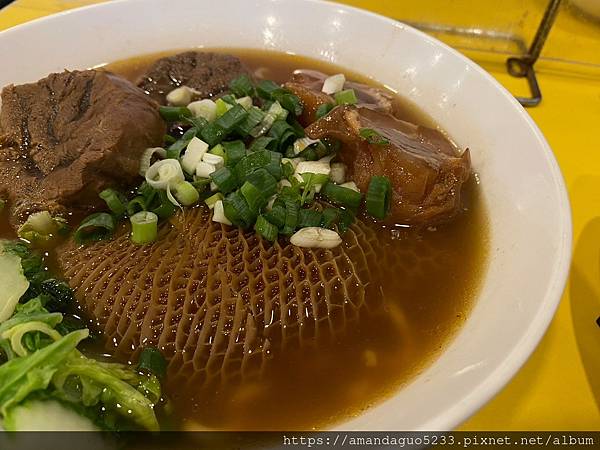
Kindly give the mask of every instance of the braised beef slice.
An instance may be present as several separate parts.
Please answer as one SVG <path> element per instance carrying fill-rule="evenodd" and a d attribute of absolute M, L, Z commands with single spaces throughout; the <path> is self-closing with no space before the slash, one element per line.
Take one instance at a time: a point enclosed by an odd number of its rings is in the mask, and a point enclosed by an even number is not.
<path fill-rule="evenodd" d="M 323 85 L 328 76 L 322 72 L 311 70 L 300 69 L 295 71 L 290 81 L 284 85 L 289 90 L 299 97 L 304 106 L 303 114 L 299 119 L 300 123 L 306 126 L 315 121 L 317 109 L 322 105 L 328 103 L 335 104 L 335 99 L 331 96 L 322 92 Z M 374 110 L 391 114 L 394 110 L 394 100 L 392 95 L 384 90 L 356 82 L 347 81 L 344 85 L 344 89 L 353 89 L 357 95 L 358 101 L 358 106 L 369 108 Z"/>
<path fill-rule="evenodd" d="M 366 192 L 372 175 L 388 176 L 392 184 L 391 208 L 388 222 L 393 223 L 428 226 L 448 221 L 461 210 L 461 187 L 468 180 L 471 172 L 469 150 L 464 151 L 460 157 L 453 146 L 439 131 L 399 120 L 392 116 L 366 107 L 345 106 L 336 108 L 328 115 L 309 126 L 306 130 L 307 135 L 312 139 L 332 138 L 340 140 L 344 145 L 338 155 L 348 167 L 348 178 L 354 180 L 362 192 Z M 374 130 L 384 139 L 377 143 L 370 143 L 359 134 L 364 127 Z"/>
<path fill-rule="evenodd" d="M 194 51 L 190 51 L 159 59 L 138 79 L 137 85 L 141 88 L 160 104 L 166 104 L 166 96 L 171 90 L 183 85 L 193 88 L 198 91 L 198 98 L 208 98 L 220 96 L 228 91 L 229 82 L 239 76 L 248 72 L 242 63 L 237 57 L 225 54 Z"/>
<path fill-rule="evenodd" d="M 140 156 L 146 148 L 161 145 L 166 127 L 158 112 L 158 105 L 130 82 L 108 72 L 88 70 L 52 74 L 36 83 L 5 87 L 2 92 L 2 108 L 0 112 L 0 197 L 9 201 L 13 226 L 23 221 L 29 213 L 42 210 L 61 213 L 74 209 L 88 210 L 99 204 L 98 193 L 108 186 L 120 187 L 132 184 L 138 176 Z"/>

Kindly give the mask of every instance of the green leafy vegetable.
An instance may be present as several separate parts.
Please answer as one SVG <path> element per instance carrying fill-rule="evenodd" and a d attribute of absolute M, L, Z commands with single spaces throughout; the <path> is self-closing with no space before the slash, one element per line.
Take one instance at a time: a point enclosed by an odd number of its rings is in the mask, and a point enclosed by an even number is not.
<path fill-rule="evenodd" d="M 99 213 L 94 213 L 83 220 L 77 229 L 74 236 L 75 240 L 80 244 L 106 239 L 112 236 L 116 225 L 114 217 L 110 214 L 101 212 Z"/>

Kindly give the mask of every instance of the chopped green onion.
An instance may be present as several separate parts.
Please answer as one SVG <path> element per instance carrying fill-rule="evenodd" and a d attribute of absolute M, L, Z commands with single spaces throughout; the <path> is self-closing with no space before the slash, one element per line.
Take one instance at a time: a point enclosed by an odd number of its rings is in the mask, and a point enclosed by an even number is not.
<path fill-rule="evenodd" d="M 269 107 L 266 114 L 260 124 L 250 131 L 250 135 L 253 137 L 258 137 L 264 135 L 271 127 L 276 120 L 286 120 L 288 115 L 288 111 L 282 107 L 279 102 L 273 102 Z"/>
<path fill-rule="evenodd" d="M 381 220 L 385 218 L 390 206 L 391 188 L 391 184 L 389 178 L 384 176 L 373 176 L 370 181 L 366 198 L 366 206 L 368 214 L 373 217 Z"/>
<path fill-rule="evenodd" d="M 271 152 L 267 150 L 260 150 L 248 154 L 241 159 L 234 168 L 234 172 L 237 178 L 240 182 L 244 181 L 250 173 L 259 168 L 263 168 L 271 163 Z"/>
<path fill-rule="evenodd" d="M 137 365 L 138 370 L 146 371 L 160 378 L 165 378 L 167 367 L 167 363 L 164 357 L 159 350 L 153 347 L 147 347 L 142 350 Z"/>
<path fill-rule="evenodd" d="M 226 157 L 226 163 L 230 166 L 235 166 L 246 154 L 246 149 L 244 143 L 239 140 L 222 143 Z"/>
<path fill-rule="evenodd" d="M 271 144 L 274 140 L 274 138 L 265 136 L 261 136 L 254 140 L 249 150 L 252 152 L 255 152 L 261 150 L 267 149 Z"/>
<path fill-rule="evenodd" d="M 236 96 L 241 97 L 248 96 L 253 97 L 255 94 L 255 89 L 253 84 L 249 77 L 245 74 L 243 74 L 238 77 L 232 80 L 229 84 L 230 89 Z"/>
<path fill-rule="evenodd" d="M 210 178 L 198 178 L 194 177 L 197 178 L 193 181 L 191 183 L 198 192 L 204 192 L 211 182 Z"/>
<path fill-rule="evenodd" d="M 273 242 L 277 239 L 278 233 L 278 228 L 274 225 L 269 222 L 266 218 L 260 215 L 257 219 L 255 226 L 256 232 L 268 241 Z"/>
<path fill-rule="evenodd" d="M 167 122 L 177 122 L 184 121 L 185 118 L 189 118 L 193 116 L 191 111 L 187 107 L 177 106 L 159 106 L 159 112 L 162 118 Z"/>
<path fill-rule="evenodd" d="M 168 198 L 166 191 L 159 190 L 161 191 L 155 191 L 158 195 L 159 205 L 153 208 L 152 211 L 154 213 L 161 219 L 167 219 L 175 214 L 177 208 Z"/>
<path fill-rule="evenodd" d="M 128 202 L 127 207 L 127 215 L 131 216 L 138 212 L 147 210 L 147 203 L 146 199 L 142 196 L 137 196 Z"/>
<path fill-rule="evenodd" d="M 224 115 L 227 111 L 233 107 L 232 105 L 226 102 L 221 98 L 220 98 L 216 100 L 216 117 L 219 118 Z"/>
<path fill-rule="evenodd" d="M 298 220 L 297 228 L 314 227 L 319 227 L 321 223 L 322 218 L 322 214 L 318 211 L 313 210 L 309 209 L 300 209 L 299 213 Z"/>
<path fill-rule="evenodd" d="M 185 132 L 182 137 L 170 146 L 167 150 L 166 157 L 170 159 L 178 159 L 181 153 L 189 144 L 193 137 L 195 137 L 198 131 L 194 126 Z"/>
<path fill-rule="evenodd" d="M 225 131 L 220 125 L 215 122 L 211 122 L 201 130 L 200 135 L 201 133 L 202 140 L 209 144 L 211 147 L 216 145 L 221 142 L 227 133 Z"/>
<path fill-rule="evenodd" d="M 187 122 L 198 130 L 200 130 L 205 127 L 208 123 L 208 121 L 206 118 L 198 116 L 199 117 L 195 117 L 185 118 L 186 123 Z"/>
<path fill-rule="evenodd" d="M 81 244 L 89 242 L 102 240 L 110 237 L 114 231 L 116 225 L 114 217 L 108 213 L 101 212 L 99 213 L 94 213 L 83 220 L 75 232 L 74 237 L 77 243 Z"/>
<path fill-rule="evenodd" d="M 262 207 L 267 203 L 267 199 L 259 189 L 250 182 L 246 181 L 240 189 L 240 191 L 247 203 L 251 211 L 257 214 Z"/>
<path fill-rule="evenodd" d="M 227 156 L 224 150 L 224 146 L 221 144 L 217 144 L 216 146 L 209 150 L 209 153 L 220 156 L 224 161 L 225 159 L 226 162 Z"/>
<path fill-rule="evenodd" d="M 253 106 L 248 109 L 248 115 L 246 119 L 238 125 L 237 130 L 239 134 L 245 137 L 251 133 L 253 129 L 254 129 L 265 119 L 266 115 L 260 108 Z"/>
<path fill-rule="evenodd" d="M 282 91 L 283 89 L 282 87 L 273 81 L 267 80 L 263 80 L 258 83 L 256 90 L 258 95 L 266 100 L 272 100 L 274 92 Z"/>
<path fill-rule="evenodd" d="M 217 186 L 222 193 L 226 194 L 236 189 L 238 182 L 236 177 L 231 170 L 227 167 L 221 167 L 221 168 L 211 173 L 210 176 L 211 179 Z"/>
<path fill-rule="evenodd" d="M 142 245 L 150 243 L 156 240 L 158 229 L 158 216 L 152 212 L 146 211 L 141 211 L 130 217 L 130 220 L 132 228 L 131 240 L 137 244 Z"/>
<path fill-rule="evenodd" d="M 354 89 L 348 89 L 337 93 L 334 95 L 337 105 L 351 104 L 355 104 L 359 101 L 355 93 Z"/>
<path fill-rule="evenodd" d="M 223 96 L 222 95 L 221 99 L 228 104 L 234 106 L 236 103 L 236 98 L 234 95 L 230 94 L 227 94 Z"/>
<path fill-rule="evenodd" d="M 324 209 L 322 213 L 322 220 L 321 224 L 323 227 L 333 229 L 337 223 L 341 214 L 341 210 L 337 208 L 330 207 Z"/>
<path fill-rule="evenodd" d="M 276 205 L 264 215 L 267 220 L 279 228 L 283 228 L 285 224 L 286 214 L 286 210 L 284 206 L 280 205 Z"/>
<path fill-rule="evenodd" d="M 365 139 L 368 143 L 378 145 L 386 145 L 390 143 L 388 139 L 380 135 L 376 130 L 369 128 L 361 128 L 359 133 L 361 137 Z"/>
<path fill-rule="evenodd" d="M 277 179 L 282 179 L 282 166 L 281 164 L 282 156 L 280 153 L 269 151 L 267 151 L 269 155 L 270 159 L 269 163 L 263 167 L 271 174 L 271 175 Z"/>
<path fill-rule="evenodd" d="M 214 123 L 223 129 L 227 134 L 231 132 L 248 117 L 248 114 L 242 106 L 236 104 L 224 114 L 215 121 Z"/>
<path fill-rule="evenodd" d="M 265 168 L 259 168 L 248 175 L 244 180 L 253 184 L 262 193 L 265 198 L 269 198 L 276 193 L 278 187 L 276 178 L 271 175 Z"/>
<path fill-rule="evenodd" d="M 198 126 L 198 129 L 202 129 L 207 123 L 216 119 L 216 104 L 213 100 L 209 99 L 204 99 L 189 103 L 187 106 L 189 110 L 190 109 L 194 116 L 194 125 L 203 123 L 197 119 L 204 119 L 205 122 L 203 126 Z"/>
<path fill-rule="evenodd" d="M 213 208 L 216 202 L 224 199 L 224 198 L 223 194 L 219 193 L 219 192 L 209 197 L 205 200 L 206 205 L 211 209 Z"/>
<path fill-rule="evenodd" d="M 289 145 L 293 145 L 297 138 L 302 136 L 298 136 L 296 130 L 288 123 L 284 120 L 276 120 L 273 124 L 269 132 L 269 136 L 275 139 L 274 149 L 280 152 L 284 152 Z"/>
<path fill-rule="evenodd" d="M 342 209 L 329 207 L 324 209 L 322 215 L 322 220 L 321 225 L 326 228 L 334 229 L 337 227 L 338 232 L 342 234 L 345 233 L 354 220 L 354 216 L 351 212 Z"/>
<path fill-rule="evenodd" d="M 286 235 L 292 235 L 296 228 L 298 221 L 298 217 L 300 208 L 300 204 L 292 199 L 287 198 L 284 200 L 286 213 L 285 222 L 283 228 L 281 232 Z"/>
<path fill-rule="evenodd" d="M 255 220 L 255 214 L 250 209 L 244 197 L 237 191 L 236 191 L 229 194 L 223 201 L 223 205 L 225 216 L 234 224 L 241 227 L 246 228 L 250 227 Z"/>
<path fill-rule="evenodd" d="M 273 99 L 277 101 L 288 111 L 297 116 L 301 115 L 303 110 L 303 106 L 300 101 L 299 97 L 288 91 L 282 89 L 282 91 L 278 91 L 273 94 Z"/>
<path fill-rule="evenodd" d="M 317 108 L 316 113 L 316 120 L 320 119 L 328 114 L 334 109 L 336 105 L 331 103 L 324 103 Z"/>
<path fill-rule="evenodd" d="M 191 183 L 187 181 L 183 180 L 176 183 L 171 186 L 171 191 L 174 196 L 179 202 L 185 206 L 190 206 L 196 203 L 199 199 L 199 194 L 195 187 Z"/>
<path fill-rule="evenodd" d="M 167 155 L 167 151 L 160 147 L 155 147 L 153 148 L 148 148 L 145 150 L 140 158 L 140 164 L 138 173 L 144 177 L 146 172 L 151 164 L 152 158 L 154 154 L 158 154 L 161 158 L 165 158 Z"/>
<path fill-rule="evenodd" d="M 253 101 L 252 97 L 248 96 L 245 96 L 240 98 L 236 99 L 236 103 L 240 105 L 248 112 L 253 108 Z"/>
<path fill-rule="evenodd" d="M 328 183 L 323 186 L 322 193 L 332 202 L 355 211 L 359 208 L 362 197 L 361 193 L 348 188 L 341 187 L 333 183 Z"/>
<path fill-rule="evenodd" d="M 126 199 L 124 195 L 120 193 L 113 189 L 106 189 L 99 193 L 99 197 L 104 200 L 108 207 L 116 217 L 122 217 L 126 212 L 126 205 L 125 203 Z"/>
<path fill-rule="evenodd" d="M 329 179 L 329 175 L 322 173 L 315 173 L 305 172 L 300 174 L 303 181 L 303 192 L 301 198 L 301 205 L 303 205 L 307 202 L 312 202 L 316 193 L 320 190 L 321 186 L 327 183 Z"/>
<path fill-rule="evenodd" d="M 294 166 L 291 162 L 287 161 L 282 163 L 282 176 L 287 179 L 293 175 L 295 170 Z"/>

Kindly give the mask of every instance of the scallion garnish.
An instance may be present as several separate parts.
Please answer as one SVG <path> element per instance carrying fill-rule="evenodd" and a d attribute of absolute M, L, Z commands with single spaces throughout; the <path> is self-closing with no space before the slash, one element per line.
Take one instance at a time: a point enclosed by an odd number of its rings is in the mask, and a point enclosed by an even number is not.
<path fill-rule="evenodd" d="M 297 228 L 312 227 L 318 227 L 321 225 L 322 215 L 319 211 L 308 209 L 300 209 L 298 217 L 298 221 Z"/>
<path fill-rule="evenodd" d="M 255 89 L 253 83 L 247 75 L 243 74 L 237 78 L 233 79 L 229 84 L 230 89 L 237 97 L 241 97 L 248 96 L 253 97 L 255 94 Z"/>
<path fill-rule="evenodd" d="M 220 192 L 226 194 L 236 189 L 238 182 L 236 177 L 231 170 L 227 167 L 223 167 L 210 174 L 211 179 L 217 186 Z"/>
<path fill-rule="evenodd" d="M 248 112 L 240 105 L 236 104 L 236 105 L 230 108 L 227 112 L 217 119 L 214 123 L 224 130 L 227 134 L 231 132 L 248 117 Z"/>
<path fill-rule="evenodd" d="M 265 213 L 265 217 L 269 222 L 273 224 L 278 228 L 283 228 L 285 224 L 286 212 L 285 206 L 279 205 L 275 205 L 271 210 Z"/>
<path fill-rule="evenodd" d="M 183 122 L 187 118 L 189 118 L 193 116 L 192 112 L 186 107 L 182 106 L 159 106 L 159 112 L 162 118 L 167 122 Z"/>
<path fill-rule="evenodd" d="M 268 241 L 273 242 L 277 239 L 278 233 L 278 228 L 274 225 L 269 222 L 266 218 L 261 215 L 259 215 L 255 224 L 255 228 L 256 232 Z"/>
<path fill-rule="evenodd" d="M 285 207 L 285 211 L 286 213 L 284 225 L 281 231 L 282 234 L 287 235 L 292 235 L 297 227 L 298 221 L 298 216 L 300 208 L 300 204 L 296 201 L 289 198 L 284 199 Z"/>
<path fill-rule="evenodd" d="M 82 244 L 89 242 L 102 240 L 110 237 L 114 231 L 116 225 L 114 217 L 110 213 L 101 212 L 99 213 L 94 213 L 83 220 L 75 232 L 74 237 L 77 243 Z"/>
<path fill-rule="evenodd" d="M 158 229 L 158 217 L 155 213 L 147 211 L 141 211 L 130 217 L 130 220 L 132 228 L 131 240 L 137 244 L 142 245 L 150 243 L 156 240 Z"/>
<path fill-rule="evenodd" d="M 140 195 L 135 197 L 128 202 L 127 207 L 127 215 L 131 216 L 138 212 L 143 211 L 147 209 L 147 202 L 144 197 Z"/>
<path fill-rule="evenodd" d="M 169 146 L 166 153 L 166 158 L 173 159 L 178 159 L 182 151 L 187 147 L 190 142 L 196 135 L 198 131 L 194 126 L 185 132 L 182 137 Z"/>
<path fill-rule="evenodd" d="M 362 197 L 361 193 L 348 188 L 341 187 L 333 183 L 328 183 L 323 186 L 322 192 L 330 201 L 344 207 L 355 211 L 359 208 Z"/>
<path fill-rule="evenodd" d="M 359 133 L 361 137 L 371 144 L 380 145 L 386 145 L 390 143 L 388 139 L 380 135 L 376 130 L 369 128 L 361 128 Z"/>
<path fill-rule="evenodd" d="M 225 102 L 222 98 L 220 98 L 215 101 L 216 106 L 216 117 L 219 118 L 225 114 L 229 109 L 231 109 L 233 105 L 230 103 Z"/>
<path fill-rule="evenodd" d="M 197 190 L 190 182 L 184 180 L 173 184 L 171 187 L 171 191 L 174 196 L 182 205 L 186 206 L 190 206 L 196 203 L 199 199 L 199 193 Z"/>
<path fill-rule="evenodd" d="M 382 220 L 384 219 L 389 209 L 391 193 L 391 184 L 389 178 L 384 176 L 373 176 L 370 181 L 366 198 L 366 206 L 368 214 L 375 218 Z"/>
<path fill-rule="evenodd" d="M 124 216 L 126 212 L 126 199 L 124 195 L 117 191 L 113 189 L 106 189 L 99 193 L 99 197 L 104 200 L 108 207 L 115 216 L 115 217 L 119 218 Z"/>
<path fill-rule="evenodd" d="M 156 198 L 158 199 L 158 205 L 154 206 L 157 202 L 152 202 L 152 212 L 156 214 L 160 219 L 167 219 L 175 214 L 177 208 L 168 198 L 166 191 L 159 190 L 161 191 L 155 191 L 157 194 Z"/>
<path fill-rule="evenodd" d="M 243 196 L 237 191 L 236 191 L 229 194 L 223 201 L 223 205 L 225 216 L 234 224 L 243 228 L 248 228 L 254 223 L 256 216 L 249 207 Z"/>
<path fill-rule="evenodd" d="M 267 170 L 263 168 L 259 168 L 248 175 L 245 180 L 251 183 L 260 190 L 265 198 L 269 198 L 277 192 L 277 182 L 276 178 L 271 175 Z"/>
<path fill-rule="evenodd" d="M 259 210 L 267 203 L 266 198 L 260 190 L 254 185 L 248 181 L 246 181 L 239 190 L 246 201 L 251 211 L 258 215 Z"/>
<path fill-rule="evenodd" d="M 235 166 L 246 154 L 246 149 L 244 143 L 239 140 L 234 141 L 223 142 L 223 146 L 225 155 L 227 156 L 226 160 L 226 164 L 230 166 Z"/>
<path fill-rule="evenodd" d="M 203 141 L 208 142 L 209 146 L 213 146 L 221 142 L 226 135 L 225 130 L 218 125 L 214 122 L 211 122 L 201 130 L 200 134 Z"/>
<path fill-rule="evenodd" d="M 354 90 L 355 89 L 348 89 L 337 93 L 334 95 L 337 105 L 341 105 L 348 104 L 352 105 L 357 103 L 358 99 Z"/>
<path fill-rule="evenodd" d="M 219 192 L 205 199 L 205 203 L 211 210 L 214 206 L 217 201 L 221 201 L 225 198 L 224 197 L 222 193 Z"/>

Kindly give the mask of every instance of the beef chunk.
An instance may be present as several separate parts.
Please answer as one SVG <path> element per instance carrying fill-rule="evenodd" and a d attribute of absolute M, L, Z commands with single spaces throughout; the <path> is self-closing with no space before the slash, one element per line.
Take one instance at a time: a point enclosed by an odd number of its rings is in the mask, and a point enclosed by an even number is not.
<path fill-rule="evenodd" d="M 9 201 L 13 226 L 23 221 L 29 213 L 42 210 L 60 214 L 73 209 L 88 210 L 99 204 L 98 193 L 108 186 L 125 186 L 133 183 L 138 175 L 140 157 L 145 148 L 161 145 L 166 127 L 158 112 L 158 105 L 130 82 L 107 72 L 88 70 L 52 74 L 36 83 L 5 87 L 2 92 L 2 108 L 0 112 L 0 197 Z"/>
<path fill-rule="evenodd" d="M 306 128 L 307 135 L 314 139 L 330 138 L 339 139 L 344 145 L 338 156 L 348 167 L 349 176 L 363 192 L 367 191 L 372 175 L 388 176 L 392 184 L 391 212 L 387 220 L 391 223 L 428 226 L 449 220 L 461 210 L 461 186 L 469 179 L 471 172 L 470 159 L 468 150 L 459 155 L 453 146 L 439 131 L 402 121 L 388 114 L 364 107 L 346 106 L 335 108 L 331 113 Z M 371 143 L 359 134 L 362 128 L 372 129 L 381 136 Z"/>
<path fill-rule="evenodd" d="M 227 92 L 230 81 L 243 74 L 249 74 L 239 59 L 232 55 L 194 51 L 190 51 L 159 59 L 139 78 L 137 85 L 141 88 L 160 104 L 166 104 L 166 95 L 176 87 L 184 85 L 197 90 L 199 98 L 209 98 L 219 96 Z"/>
<path fill-rule="evenodd" d="M 316 119 L 316 112 L 319 106 L 328 103 L 335 104 L 333 97 L 322 92 L 323 85 L 328 76 L 322 72 L 311 70 L 300 69 L 295 71 L 290 81 L 284 85 L 286 88 L 299 97 L 304 106 L 303 115 L 298 119 L 305 127 Z M 355 82 L 347 81 L 344 85 L 344 89 L 353 89 L 357 95 L 358 101 L 358 105 L 364 107 L 383 112 L 392 114 L 394 110 L 393 96 L 388 92 L 378 88 Z"/>

